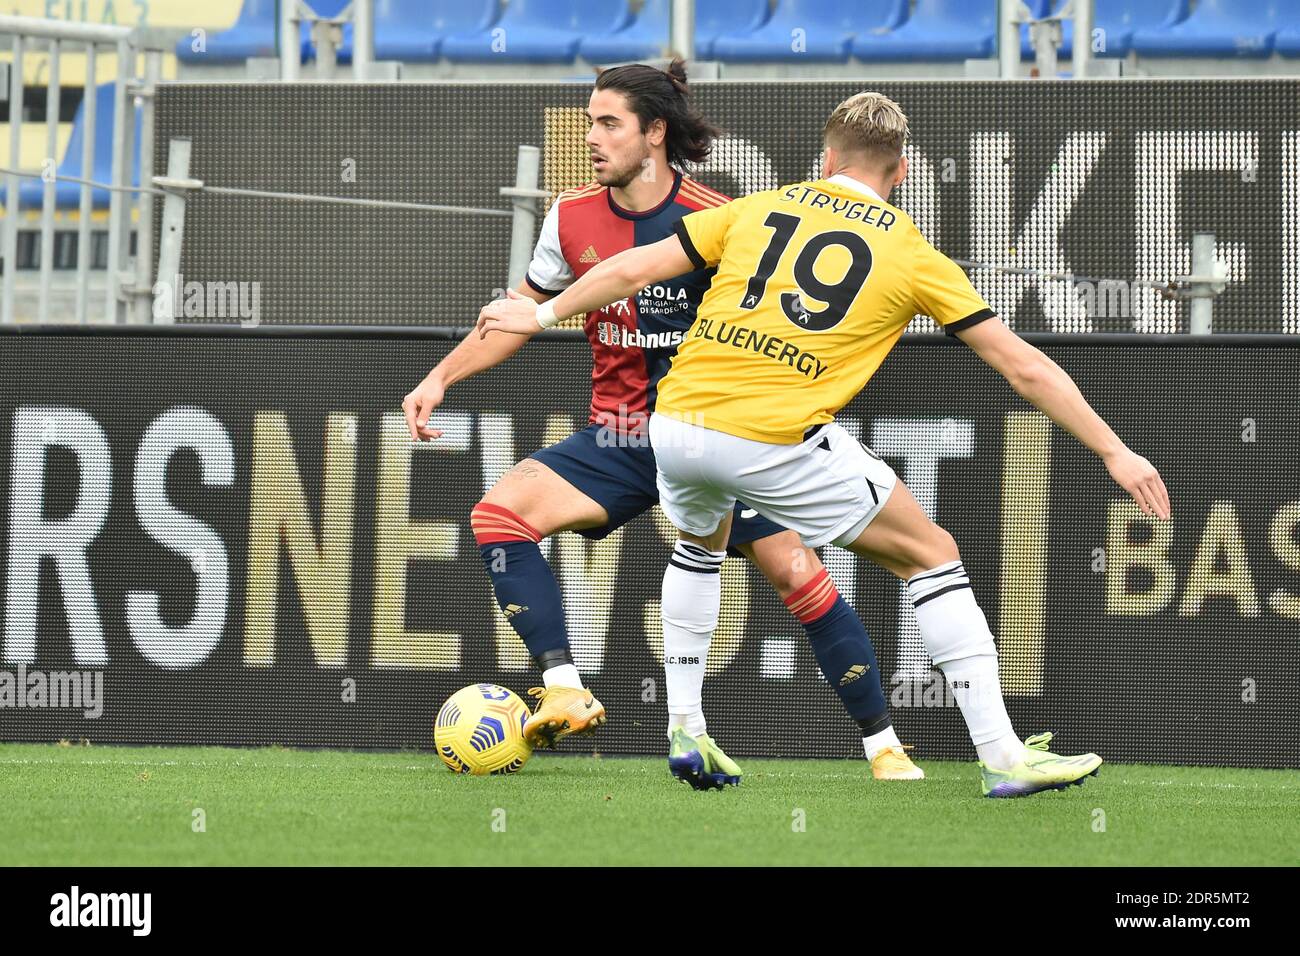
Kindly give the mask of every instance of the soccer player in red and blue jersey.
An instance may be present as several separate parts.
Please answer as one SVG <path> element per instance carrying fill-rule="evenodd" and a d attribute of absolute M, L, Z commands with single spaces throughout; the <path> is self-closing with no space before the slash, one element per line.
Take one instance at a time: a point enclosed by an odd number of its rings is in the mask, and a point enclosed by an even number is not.
<path fill-rule="evenodd" d="M 524 732 L 536 746 L 551 746 L 566 734 L 589 732 L 604 720 L 604 708 L 584 686 L 570 653 L 560 589 L 538 546 L 542 538 L 566 529 L 599 540 L 657 503 L 655 459 L 646 428 L 660 382 L 711 280 L 713 269 L 700 269 L 677 277 L 585 316 L 584 328 L 594 354 L 590 424 L 566 439 L 529 456 L 501 478 L 472 511 L 472 526 L 500 606 L 544 675 L 536 710 Z M 683 215 L 728 203 L 729 199 L 682 174 L 686 164 L 706 160 L 718 132 L 690 103 L 684 68 L 675 61 L 667 72 L 641 64 L 602 70 L 589 102 L 589 147 L 596 181 L 559 195 L 546 216 L 525 283 L 508 294 L 542 302 L 558 294 L 604 258 L 669 237 Z M 757 565 L 803 626 L 822 671 L 861 730 L 876 779 L 920 779 L 924 775 L 907 757 L 890 723 L 873 646 L 861 621 L 839 594 L 814 551 L 804 548 L 798 536 L 738 503 L 728 547 Z M 740 770 L 708 735 L 700 701 L 709 645 L 720 611 L 716 576 L 726 554 L 678 541 L 665 574 L 662 611 L 672 773 L 701 789 L 739 782 Z M 431 440 L 441 433 L 427 422 L 451 384 L 500 363 L 522 347 L 528 335 L 468 336 L 405 398 L 404 411 L 413 440 Z"/>

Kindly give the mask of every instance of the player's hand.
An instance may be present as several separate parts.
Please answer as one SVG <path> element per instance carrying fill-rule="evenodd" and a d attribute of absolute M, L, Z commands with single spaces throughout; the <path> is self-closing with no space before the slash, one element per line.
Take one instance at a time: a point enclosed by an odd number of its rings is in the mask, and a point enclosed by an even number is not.
<path fill-rule="evenodd" d="M 444 386 L 430 374 L 416 388 L 405 397 L 403 407 L 406 422 L 413 441 L 423 441 L 435 439 L 443 434 L 441 430 L 428 427 L 429 416 L 443 401 L 445 393 Z"/>
<path fill-rule="evenodd" d="M 519 334 L 532 334 L 541 330 L 536 318 L 538 304 L 535 300 L 526 296 L 512 288 L 506 290 L 507 298 L 495 300 L 481 309 L 477 323 L 480 339 L 484 338 L 488 332 L 494 330 Z"/>
<path fill-rule="evenodd" d="M 1172 514 L 1168 493 L 1158 472 L 1146 459 L 1124 447 L 1118 452 L 1105 459 L 1106 466 L 1113 479 L 1131 495 L 1144 513 L 1166 519 Z"/>

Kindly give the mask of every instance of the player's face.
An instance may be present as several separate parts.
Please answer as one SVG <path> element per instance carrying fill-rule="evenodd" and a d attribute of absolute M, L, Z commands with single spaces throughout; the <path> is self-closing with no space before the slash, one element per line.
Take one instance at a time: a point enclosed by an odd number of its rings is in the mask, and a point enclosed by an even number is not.
<path fill-rule="evenodd" d="M 610 90 L 595 90 L 590 98 L 588 112 L 591 124 L 586 138 L 597 182 L 607 187 L 624 188 L 646 169 L 653 154 L 651 141 L 652 135 L 659 135 L 653 126 L 646 134 L 641 131 L 638 116 L 628 109 L 624 94 Z"/>

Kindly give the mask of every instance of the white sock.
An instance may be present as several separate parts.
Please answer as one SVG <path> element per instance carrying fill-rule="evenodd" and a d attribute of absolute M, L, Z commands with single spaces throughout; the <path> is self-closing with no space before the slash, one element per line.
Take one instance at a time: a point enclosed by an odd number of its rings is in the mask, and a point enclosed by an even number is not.
<path fill-rule="evenodd" d="M 669 718 L 668 735 L 681 726 L 694 737 L 706 733 L 706 724 L 702 708 L 702 689 L 710 643 L 720 612 L 721 590 L 720 568 L 726 552 L 712 552 L 699 546 L 678 539 L 663 579 L 662 602 L 665 677 Z"/>
<path fill-rule="evenodd" d="M 940 668 L 961 710 L 980 760 L 994 769 L 1006 769 L 1023 758 L 1025 747 L 1015 735 L 1001 692 L 996 647 L 985 617 L 975 600 L 962 562 L 958 560 L 916 575 L 907 582 L 923 642 L 936 666 Z"/>
<path fill-rule="evenodd" d="M 902 748 L 901 743 L 892 726 L 872 735 L 863 737 L 864 751 L 868 761 L 874 760 L 875 756 L 883 750 L 893 747 Z"/>
<path fill-rule="evenodd" d="M 1001 694 L 997 655 L 978 655 L 944 663 L 941 669 L 965 718 L 980 761 L 994 769 L 1008 769 L 1023 758 L 1026 747 L 1015 734 Z"/>
<path fill-rule="evenodd" d="M 556 686 L 575 688 L 584 688 L 575 664 L 562 664 L 549 668 L 543 672 L 544 685 L 548 688 Z"/>

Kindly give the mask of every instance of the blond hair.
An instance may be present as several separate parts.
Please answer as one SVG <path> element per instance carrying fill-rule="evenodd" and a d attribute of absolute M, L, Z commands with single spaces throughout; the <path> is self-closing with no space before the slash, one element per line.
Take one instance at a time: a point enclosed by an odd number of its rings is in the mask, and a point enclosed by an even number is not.
<path fill-rule="evenodd" d="M 882 167 L 887 175 L 896 169 L 909 133 L 907 118 L 899 104 L 883 94 L 876 92 L 864 91 L 850 97 L 839 104 L 828 119 L 823 134 L 826 145 L 838 151 L 859 154 L 871 165 Z"/>

